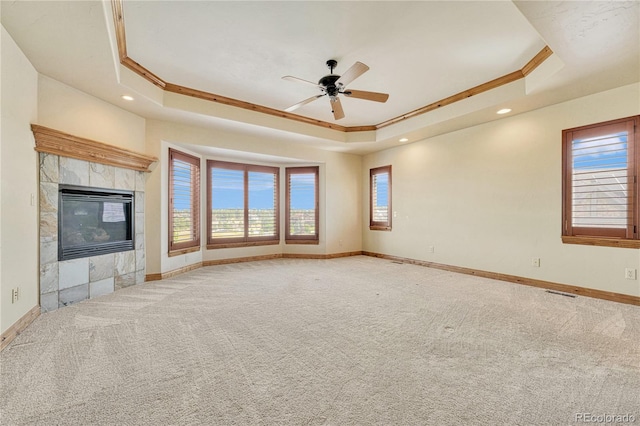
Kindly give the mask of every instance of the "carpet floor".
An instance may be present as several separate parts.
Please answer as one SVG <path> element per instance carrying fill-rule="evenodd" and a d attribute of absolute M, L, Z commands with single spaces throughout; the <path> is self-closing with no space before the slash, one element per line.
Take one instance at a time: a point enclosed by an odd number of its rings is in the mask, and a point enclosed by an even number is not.
<path fill-rule="evenodd" d="M 640 307 L 582 297 L 572 298 L 525 286 L 363 256 L 329 260 L 282 259 L 202 268 L 170 279 L 142 284 L 42 315 L 1 353 L 0 424 L 5 425 L 492 425 L 562 425 L 582 423 L 587 416 L 630 416 L 640 423 Z M 609 424 L 626 423 L 624 417 L 609 417 Z"/>

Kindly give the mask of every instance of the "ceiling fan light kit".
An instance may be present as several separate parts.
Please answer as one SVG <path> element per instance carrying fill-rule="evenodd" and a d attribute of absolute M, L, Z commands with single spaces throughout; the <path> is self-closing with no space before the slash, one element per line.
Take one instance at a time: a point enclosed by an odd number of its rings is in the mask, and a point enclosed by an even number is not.
<path fill-rule="evenodd" d="M 369 70 L 368 66 L 358 61 L 346 71 L 342 76 L 333 73 L 334 68 L 337 66 L 337 60 L 331 59 L 325 63 L 330 70 L 330 74 L 323 77 L 319 80 L 317 84 L 306 80 L 291 76 L 284 76 L 283 79 L 291 81 L 314 85 L 319 88 L 322 93 L 306 99 L 289 107 L 284 111 L 291 112 L 323 96 L 328 96 L 334 117 L 337 120 L 345 117 L 344 112 L 338 95 L 342 94 L 349 97 L 384 103 L 388 99 L 389 95 L 385 93 L 373 92 L 357 90 L 346 90 L 346 86 L 364 73 Z"/>

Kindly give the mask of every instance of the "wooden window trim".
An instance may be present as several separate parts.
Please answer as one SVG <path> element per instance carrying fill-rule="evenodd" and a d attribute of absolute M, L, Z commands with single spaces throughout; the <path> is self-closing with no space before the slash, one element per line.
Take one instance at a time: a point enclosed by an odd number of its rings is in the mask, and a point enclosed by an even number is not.
<path fill-rule="evenodd" d="M 270 245 L 277 245 L 280 243 L 279 240 L 265 240 L 261 241 L 237 242 L 220 243 L 212 244 L 207 244 L 207 249 L 222 249 L 229 248 L 246 247 L 250 247 Z"/>
<path fill-rule="evenodd" d="M 207 249 L 243 247 L 262 245 L 279 244 L 280 236 L 280 218 L 279 203 L 280 198 L 279 183 L 279 167 L 265 166 L 242 163 L 238 163 L 216 160 L 207 160 Z M 244 186 L 243 190 L 244 202 L 244 237 L 219 238 L 213 239 L 211 235 L 212 231 L 211 227 L 212 217 L 212 199 L 211 195 L 212 187 L 212 168 L 219 168 L 242 171 L 244 172 Z M 274 177 L 275 193 L 274 197 L 275 209 L 275 235 L 271 236 L 248 236 L 249 216 L 249 183 L 248 174 L 252 172 L 274 173 Z"/>
<path fill-rule="evenodd" d="M 602 238 L 594 237 L 572 236 L 562 236 L 563 243 L 568 244 L 586 245 L 604 247 L 613 247 L 635 249 L 640 249 L 640 240 L 616 238 Z"/>
<path fill-rule="evenodd" d="M 200 250 L 200 196 L 201 198 L 200 189 L 201 176 L 200 169 L 200 158 L 185 153 L 169 147 L 169 188 L 168 192 L 169 196 L 168 244 L 169 257 Z M 196 167 L 198 178 L 194 188 L 192 186 L 192 203 L 193 207 L 192 220 L 194 224 L 196 237 L 194 240 L 178 243 L 173 242 L 173 175 L 173 160 L 176 159 L 188 163 Z"/>
<path fill-rule="evenodd" d="M 200 245 L 196 246 L 198 247 L 194 247 L 177 250 L 171 251 L 168 253 L 168 257 L 173 257 L 190 253 L 200 251 Z"/>
<path fill-rule="evenodd" d="M 308 166 L 306 167 L 286 167 L 285 172 L 286 189 L 285 192 L 285 244 L 319 244 L 319 166 Z M 315 195 L 314 193 L 315 200 L 314 205 L 315 211 L 315 235 L 290 235 L 290 176 L 293 174 L 308 174 L 313 173 L 315 177 Z"/>
<path fill-rule="evenodd" d="M 369 213 L 370 221 L 369 228 L 370 230 L 391 231 L 392 227 L 392 165 L 388 165 L 370 169 L 369 201 Z M 388 183 L 388 192 L 387 196 L 388 208 L 388 221 L 374 221 L 374 205 L 373 207 L 374 189 L 373 184 L 374 174 L 388 173 L 389 178 Z"/>
<path fill-rule="evenodd" d="M 639 224 L 640 201 L 638 195 L 639 191 L 638 172 L 640 165 L 640 152 L 637 135 L 640 122 L 640 115 L 623 118 L 569 129 L 562 130 L 562 218 L 561 233 L 563 243 L 596 246 L 628 248 L 640 248 L 640 243 L 638 230 Z M 611 229 L 605 228 L 572 227 L 572 181 L 571 177 L 572 165 L 572 154 L 571 147 L 572 141 L 578 137 L 583 138 L 604 133 L 606 127 L 613 128 L 617 127 L 626 128 L 628 135 L 627 145 L 628 155 L 628 161 L 629 219 L 626 228 Z"/>

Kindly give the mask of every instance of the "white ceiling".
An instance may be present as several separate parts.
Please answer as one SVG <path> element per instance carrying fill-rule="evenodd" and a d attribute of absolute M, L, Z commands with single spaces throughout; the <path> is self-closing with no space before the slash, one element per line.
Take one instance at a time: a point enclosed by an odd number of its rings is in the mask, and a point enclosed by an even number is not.
<path fill-rule="evenodd" d="M 339 61 L 335 73 L 340 74 L 358 60 L 371 68 L 348 88 L 390 93 L 389 100 L 384 104 L 357 99 L 342 99 L 346 117 L 336 122 L 325 97 L 296 110 L 296 114 L 344 126 L 375 125 L 444 98 L 518 70 L 547 45 L 555 52 L 553 69 L 542 77 L 533 90 L 505 92 L 474 103 L 453 114 L 453 108 L 426 114 L 412 125 L 393 125 L 378 134 L 354 138 L 365 142 L 345 143 L 348 139 L 332 136 L 326 138 L 303 125 L 291 128 L 252 116 L 192 108 L 164 105 L 123 74 L 131 72 L 118 65 L 110 1 L 1 1 L 2 23 L 40 73 L 143 116 L 210 125 L 256 134 L 266 131 L 316 146 L 360 153 L 386 148 L 404 134 L 417 138 L 496 119 L 495 109 L 508 105 L 517 113 L 561 101 L 640 81 L 640 2 L 536 1 L 316 1 L 254 1 L 124 1 L 127 55 L 168 82 L 280 110 L 320 92 L 312 86 L 281 80 L 282 75 L 291 75 L 314 82 L 330 72 L 324 63 L 330 58 Z M 126 104 L 118 97 L 125 92 L 134 92 L 137 101 Z"/>
<path fill-rule="evenodd" d="M 367 64 L 371 69 L 351 84 L 348 88 L 390 93 L 390 99 L 384 104 L 356 99 L 341 98 L 346 116 L 337 123 L 346 127 L 377 124 L 521 68 L 546 45 L 543 40 L 511 2 L 190 2 L 125 2 L 124 10 L 128 55 L 164 79 L 173 83 L 282 110 L 299 101 L 320 93 L 317 88 L 281 80 L 282 76 L 291 75 L 315 82 L 330 72 L 326 65 L 328 59 L 338 60 L 336 73 L 340 74 L 357 61 Z M 334 121 L 328 99 L 323 98 L 299 109 L 296 113 L 324 121 Z"/>

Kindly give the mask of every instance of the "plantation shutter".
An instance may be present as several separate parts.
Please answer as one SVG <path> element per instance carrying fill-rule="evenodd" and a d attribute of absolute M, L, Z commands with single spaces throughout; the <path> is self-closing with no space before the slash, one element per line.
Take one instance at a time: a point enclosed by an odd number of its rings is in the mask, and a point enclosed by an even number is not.
<path fill-rule="evenodd" d="M 313 167 L 295 167 L 286 169 L 287 190 L 286 197 L 287 212 L 286 219 L 286 240 L 302 240 L 317 241 L 319 237 L 318 225 L 319 223 L 318 200 L 318 190 L 319 168 L 315 166 Z"/>
<path fill-rule="evenodd" d="M 370 229 L 381 230 L 391 230 L 391 166 L 384 166 L 370 170 Z"/>
<path fill-rule="evenodd" d="M 278 225 L 277 213 L 278 209 L 277 189 L 278 183 L 278 173 L 272 169 L 269 171 L 248 171 L 248 237 L 273 237 L 277 235 Z"/>
<path fill-rule="evenodd" d="M 209 234 L 211 239 L 225 240 L 239 238 L 244 238 L 246 221 L 245 212 L 244 177 L 245 172 L 243 167 L 234 165 L 230 163 L 213 162 L 214 166 L 210 168 L 210 230 Z"/>
<path fill-rule="evenodd" d="M 593 236 L 623 238 L 634 238 L 635 231 L 634 226 L 635 175 L 634 134 L 633 120 L 626 120 L 565 132 L 565 166 L 567 171 L 565 177 L 565 235 L 578 236 Z"/>
<path fill-rule="evenodd" d="M 208 205 L 208 244 L 217 245 L 228 243 L 232 244 L 279 239 L 278 198 L 278 184 L 279 168 L 209 160 L 207 163 L 209 176 Z"/>
<path fill-rule="evenodd" d="M 170 189 L 169 216 L 169 250 L 172 251 L 200 245 L 200 205 L 199 201 L 200 185 L 200 159 L 175 150 L 169 149 L 169 172 L 170 178 L 169 185 Z"/>

